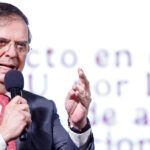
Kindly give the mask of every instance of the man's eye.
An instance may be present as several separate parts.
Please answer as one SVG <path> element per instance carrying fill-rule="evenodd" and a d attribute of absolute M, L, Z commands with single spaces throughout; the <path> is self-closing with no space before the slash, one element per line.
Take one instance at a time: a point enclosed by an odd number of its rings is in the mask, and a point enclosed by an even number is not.
<path fill-rule="evenodd" d="M 15 44 L 16 48 L 20 51 L 18 52 L 26 52 L 28 50 L 27 45 L 27 43 L 22 42 L 18 42 Z"/>
<path fill-rule="evenodd" d="M 24 43 L 17 43 L 16 45 L 19 47 L 26 47 L 26 44 Z"/>
<path fill-rule="evenodd" d="M 7 43 L 5 41 L 0 41 L 0 46 L 3 46 Z"/>

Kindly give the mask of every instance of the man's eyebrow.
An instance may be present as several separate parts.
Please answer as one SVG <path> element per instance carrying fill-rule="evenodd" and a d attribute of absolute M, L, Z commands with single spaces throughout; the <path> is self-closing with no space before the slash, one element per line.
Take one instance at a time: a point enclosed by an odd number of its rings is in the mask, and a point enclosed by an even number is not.
<path fill-rule="evenodd" d="M 22 43 L 27 44 L 28 42 L 28 40 L 20 40 L 18 41 L 18 40 L 13 42 L 18 43 Z M 8 42 L 12 40 L 6 38 L 0 37 L 0 40 Z"/>
<path fill-rule="evenodd" d="M 1 37 L 0 36 L 0 40 L 5 41 L 9 41 L 11 40 Z"/>
<path fill-rule="evenodd" d="M 25 40 L 21 41 L 15 41 L 15 43 L 22 43 L 27 44 L 29 42 Z"/>

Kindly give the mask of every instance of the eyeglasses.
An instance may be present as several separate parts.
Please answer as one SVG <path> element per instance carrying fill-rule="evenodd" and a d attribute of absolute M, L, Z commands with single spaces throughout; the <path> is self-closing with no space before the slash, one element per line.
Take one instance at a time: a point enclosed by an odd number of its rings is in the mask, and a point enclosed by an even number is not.
<path fill-rule="evenodd" d="M 8 50 L 12 47 L 15 48 L 15 49 L 18 53 L 25 54 L 29 51 L 29 45 L 27 41 L 11 41 L 7 39 L 2 38 L 2 40 L 0 37 L 0 51 L 1 49 Z"/>

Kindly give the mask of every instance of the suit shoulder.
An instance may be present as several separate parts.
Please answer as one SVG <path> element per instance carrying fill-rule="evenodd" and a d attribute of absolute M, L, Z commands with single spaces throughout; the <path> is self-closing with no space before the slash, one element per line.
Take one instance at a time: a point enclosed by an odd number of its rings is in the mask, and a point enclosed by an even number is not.
<path fill-rule="evenodd" d="M 38 95 L 34 93 L 32 93 L 28 91 L 25 91 L 25 89 L 22 93 L 23 98 L 24 98 L 30 103 L 36 103 L 49 104 L 47 105 L 51 104 L 49 105 L 55 105 L 53 100 L 50 100 L 42 96 Z"/>

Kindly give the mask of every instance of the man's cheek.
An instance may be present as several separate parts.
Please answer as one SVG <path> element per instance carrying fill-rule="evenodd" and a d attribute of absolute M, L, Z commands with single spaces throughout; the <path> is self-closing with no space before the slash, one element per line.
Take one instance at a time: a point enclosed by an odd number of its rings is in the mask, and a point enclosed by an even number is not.
<path fill-rule="evenodd" d="M 0 51 L 0 57 L 6 52 L 4 51 L 6 50 L 2 49 Z"/>
<path fill-rule="evenodd" d="M 21 71 L 23 70 L 25 63 L 25 59 L 22 59 L 19 63 L 19 65 L 18 70 Z"/>

